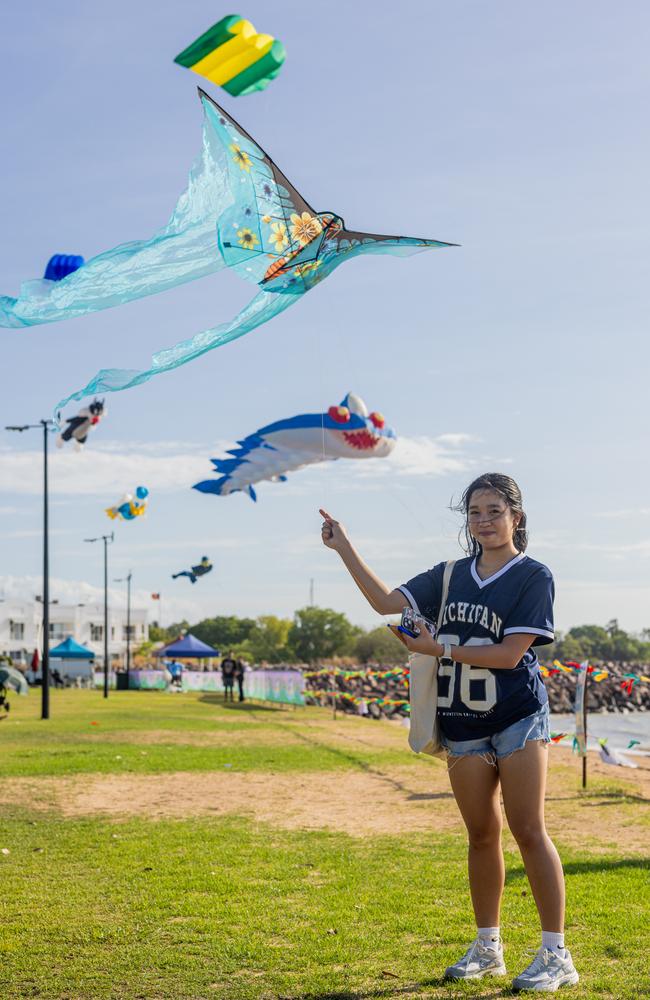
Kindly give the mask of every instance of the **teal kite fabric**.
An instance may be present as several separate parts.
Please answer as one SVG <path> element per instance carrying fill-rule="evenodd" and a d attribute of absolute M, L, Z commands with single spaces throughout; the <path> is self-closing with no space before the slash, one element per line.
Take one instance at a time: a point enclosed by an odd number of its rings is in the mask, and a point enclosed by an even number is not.
<path fill-rule="evenodd" d="M 377 235 L 347 230 L 342 219 L 332 212 L 316 213 L 253 138 L 203 91 L 198 89 L 204 110 L 203 149 L 190 173 L 189 182 L 166 227 L 147 240 L 128 243 L 98 255 L 58 282 L 41 279 L 24 283 L 18 297 L 0 297 L 0 326 L 22 327 L 71 318 L 127 302 L 218 271 L 227 266 L 258 286 L 258 293 L 236 317 L 155 354 L 146 370 L 102 369 L 85 386 L 56 405 L 55 413 L 73 400 L 89 395 L 133 387 L 249 332 L 285 310 L 344 261 L 364 253 L 410 254 L 421 250 L 455 245 L 431 239 Z"/>

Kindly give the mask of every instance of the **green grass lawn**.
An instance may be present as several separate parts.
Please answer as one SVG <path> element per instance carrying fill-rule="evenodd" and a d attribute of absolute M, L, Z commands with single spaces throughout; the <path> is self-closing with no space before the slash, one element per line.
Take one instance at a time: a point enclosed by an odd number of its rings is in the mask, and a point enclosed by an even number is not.
<path fill-rule="evenodd" d="M 4 805 L 0 822 L 0 871 L 0 992 L 3 998 L 37 997 L 79 1000 L 246 998 L 333 1000 L 510 996 L 510 989 L 497 981 L 463 985 L 443 983 L 440 972 L 466 948 L 473 926 L 465 876 L 465 846 L 461 837 L 410 834 L 395 816 L 395 835 L 360 838 L 327 831 L 286 830 L 236 817 L 153 821 L 141 818 L 117 822 L 95 817 L 73 819 Z M 381 760 L 386 768 L 411 762 L 390 726 L 385 748 L 375 753 L 368 747 L 342 752 L 327 738 L 328 716 L 325 710 L 225 709 L 211 698 L 135 692 L 112 695 L 105 703 L 96 692 L 54 692 L 51 722 L 38 721 L 37 697 L 14 701 L 15 716 L 0 725 L 3 775 L 58 775 L 130 770 L 149 771 L 153 782 L 161 770 L 208 770 L 222 766 L 221 748 L 148 743 L 140 763 L 142 732 L 239 735 L 229 761 L 243 770 L 269 769 L 269 753 L 276 755 L 272 770 L 331 771 L 333 783 L 342 770 Z M 605 856 L 562 848 L 569 902 L 567 936 L 583 981 L 579 987 L 561 992 L 568 997 L 633 1000 L 650 995 L 647 952 L 648 868 L 640 858 L 613 847 Z M 538 942 L 536 914 L 519 857 L 510 853 L 502 922 L 509 972 L 518 973 Z"/>
<path fill-rule="evenodd" d="M 225 707 L 219 695 L 171 695 L 165 692 L 118 692 L 104 700 L 99 692 L 66 690 L 53 692 L 51 720 L 41 721 L 37 692 L 31 695 L 29 706 L 15 696 L 10 717 L 3 722 L 0 737 L 3 750 L 2 773 L 6 776 L 65 775 L 88 773 L 155 773 L 172 771 L 219 770 L 227 765 L 237 770 L 305 771 L 334 770 L 351 766 L 405 763 L 404 739 L 392 749 L 355 748 L 345 752 L 324 734 L 316 735 L 304 724 L 307 718 L 328 718 L 327 710 L 270 707 L 248 702 Z M 217 747 L 178 743 L 176 738 L 184 732 L 188 737 L 221 735 L 223 744 Z M 159 742 L 143 744 L 140 737 L 148 732 L 157 733 Z"/>

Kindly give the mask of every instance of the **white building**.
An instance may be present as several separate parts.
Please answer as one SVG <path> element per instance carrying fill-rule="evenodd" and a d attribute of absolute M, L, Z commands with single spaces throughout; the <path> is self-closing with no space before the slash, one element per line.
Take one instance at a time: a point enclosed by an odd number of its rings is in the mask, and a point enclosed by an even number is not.
<path fill-rule="evenodd" d="M 35 599 L 31 601 L 8 598 L 0 601 L 0 653 L 9 655 L 16 663 L 29 664 L 35 649 L 42 651 L 42 603 Z M 50 602 L 50 649 L 57 645 L 70 635 L 79 643 L 95 652 L 98 665 L 103 663 L 104 643 L 104 604 L 64 604 Z M 119 666 L 124 662 L 126 654 L 127 622 L 125 606 L 113 607 L 109 606 L 109 624 L 108 647 L 111 666 Z M 146 610 L 131 607 L 131 651 L 148 639 L 148 614 Z"/>

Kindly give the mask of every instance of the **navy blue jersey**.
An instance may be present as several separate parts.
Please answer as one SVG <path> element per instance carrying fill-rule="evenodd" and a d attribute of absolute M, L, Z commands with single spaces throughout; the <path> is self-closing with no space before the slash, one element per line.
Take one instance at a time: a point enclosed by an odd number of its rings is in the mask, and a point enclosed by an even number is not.
<path fill-rule="evenodd" d="M 462 741 L 489 736 L 534 713 L 548 701 L 534 647 L 552 642 L 554 637 L 553 614 L 554 585 L 552 575 L 546 566 L 520 553 L 493 575 L 483 580 L 478 575 L 475 558 L 465 558 L 456 562 L 450 581 L 448 597 L 438 640 L 458 646 L 487 645 L 501 642 L 504 636 L 518 633 L 531 634 L 532 645 L 515 668 L 494 670 L 440 659 L 438 679 L 438 713 L 442 732 L 449 740 Z M 437 622 L 445 563 L 440 563 L 430 570 L 418 575 L 399 588 L 413 608 L 432 621 Z"/>

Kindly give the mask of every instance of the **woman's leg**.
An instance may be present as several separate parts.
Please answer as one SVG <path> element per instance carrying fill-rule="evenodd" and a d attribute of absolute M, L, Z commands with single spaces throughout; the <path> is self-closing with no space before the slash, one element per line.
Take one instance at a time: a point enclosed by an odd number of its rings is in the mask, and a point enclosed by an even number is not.
<path fill-rule="evenodd" d="M 563 932 L 565 899 L 563 870 L 557 850 L 546 832 L 544 816 L 544 800 L 548 759 L 547 745 L 540 741 L 529 741 L 522 750 L 498 761 L 499 772 L 505 811 L 509 827 L 518 844 L 540 917 L 543 931 Z"/>
<path fill-rule="evenodd" d="M 502 820 L 499 799 L 499 776 L 496 768 L 480 756 L 449 757 L 449 774 L 452 790 L 468 832 L 469 843 L 468 856 L 468 868 L 472 903 L 478 927 L 499 927 L 500 904 L 505 878 L 504 862 L 501 847 Z"/>

